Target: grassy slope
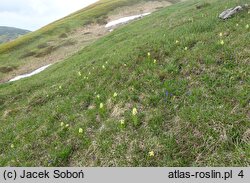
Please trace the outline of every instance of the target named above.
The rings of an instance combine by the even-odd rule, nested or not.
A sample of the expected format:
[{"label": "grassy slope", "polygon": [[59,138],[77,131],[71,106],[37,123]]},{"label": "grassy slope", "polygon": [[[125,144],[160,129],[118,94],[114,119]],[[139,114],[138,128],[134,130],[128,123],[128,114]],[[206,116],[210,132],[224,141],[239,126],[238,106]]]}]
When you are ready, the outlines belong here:
[{"label": "grassy slope", "polygon": [[[210,4],[199,10],[195,8],[195,4],[202,4],[206,0],[198,1],[191,0],[184,3],[174,5],[150,16],[126,26],[99,40],[64,62],[57,64],[40,74],[14,83],[0,85],[0,113],[1,117],[0,134],[0,166],[23,166],[249,166],[250,151],[249,140],[249,66],[249,51],[250,33],[246,26],[249,22],[249,13],[243,12],[228,21],[222,21],[217,18],[218,13],[229,7],[236,6],[238,2],[246,4],[247,0],[210,0]],[[138,112],[137,116],[132,115],[132,108],[137,108]],[[148,151],[155,151],[155,157],[149,157]],[[125,119],[125,125],[120,124],[121,119]],[[220,38],[219,32],[227,33]],[[83,134],[78,133],[79,128],[83,129]],[[61,122],[70,125],[61,127]],[[100,109],[100,103],[104,103],[104,107]],[[220,45],[221,39],[226,44]],[[117,97],[113,96],[114,92],[118,93]],[[152,63],[156,59],[156,64]]]},{"label": "grassy slope", "polygon": [[[60,36],[66,33],[67,34],[76,29],[92,23],[100,22],[104,19],[107,14],[118,7],[127,6],[135,4],[142,1],[149,1],[147,0],[115,0],[117,1],[109,0],[101,0],[96,3],[90,6],[46,26],[37,31],[33,32],[14,41],[1,45],[0,46],[0,79],[4,77],[9,74],[5,69],[6,68],[11,71],[20,67],[27,65],[32,64],[32,60],[30,59],[27,60],[26,57],[45,52],[51,51],[53,48],[44,47],[44,49],[40,49],[49,42],[57,42],[58,46],[65,43],[60,40]],[[174,2],[179,0],[169,0],[170,2]],[[5,72],[1,72],[2,69]]]}]

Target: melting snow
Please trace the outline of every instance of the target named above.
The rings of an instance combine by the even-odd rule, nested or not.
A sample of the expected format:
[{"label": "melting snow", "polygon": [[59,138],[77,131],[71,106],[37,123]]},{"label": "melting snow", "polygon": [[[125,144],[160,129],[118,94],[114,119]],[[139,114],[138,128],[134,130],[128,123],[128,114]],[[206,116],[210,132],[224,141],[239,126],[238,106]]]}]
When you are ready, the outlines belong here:
[{"label": "melting snow", "polygon": [[11,82],[15,81],[25,78],[30,77],[39,73],[43,71],[48,68],[48,67],[52,65],[53,64],[49,64],[49,65],[44,66],[28,74],[26,74],[20,75],[8,81]]},{"label": "melting snow", "polygon": [[112,27],[117,25],[126,23],[135,19],[141,18],[150,14],[152,13],[145,13],[143,14],[137,15],[126,17],[124,17],[114,21],[112,21],[107,24],[106,25],[105,27],[107,28]]}]

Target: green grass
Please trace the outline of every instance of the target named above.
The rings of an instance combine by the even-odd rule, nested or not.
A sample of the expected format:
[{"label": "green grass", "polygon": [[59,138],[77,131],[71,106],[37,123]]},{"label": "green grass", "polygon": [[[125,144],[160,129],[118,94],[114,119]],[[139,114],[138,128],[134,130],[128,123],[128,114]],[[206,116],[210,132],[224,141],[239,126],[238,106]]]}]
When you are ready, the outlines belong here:
[{"label": "green grass", "polygon": [[[79,28],[82,28],[87,25],[93,23],[103,24],[103,22],[108,13],[114,10],[119,7],[132,5],[139,2],[148,1],[150,0],[115,0],[117,1],[109,0],[101,0],[96,3],[90,6],[68,16],[50,24],[42,28],[37,31],[30,33],[17,39],[17,40],[0,45],[0,63],[1,67],[8,67],[19,68],[25,65],[29,65],[33,63],[32,59],[28,60],[26,58],[37,55],[40,50],[39,46],[47,44],[49,42],[53,42],[59,47],[61,43],[59,37],[64,34],[71,34],[71,32]],[[6,77],[10,73],[0,72],[0,79]],[[170,2],[178,2],[178,0],[170,0]],[[54,49],[46,48],[52,51]]]},{"label": "green grass", "polygon": [[[227,8],[249,2],[245,0],[211,0],[208,5],[198,9],[196,6],[209,1],[190,0],[164,9],[140,20],[123,27],[100,39],[65,61],[54,65],[38,75],[12,83],[0,85],[0,114],[1,118],[0,133],[0,166],[7,166],[249,166],[250,150],[249,139],[249,51],[250,33],[246,26],[249,22],[249,13],[245,11],[226,21],[222,21],[217,18],[219,13]],[[132,115],[133,108],[137,108],[138,114]],[[154,152],[155,156],[149,157],[150,150]],[[83,128],[83,133],[79,133],[79,128]],[[222,31],[223,37],[218,36]],[[118,97],[113,96],[116,91]],[[119,121],[124,120],[124,125]],[[223,39],[224,45],[220,44]],[[101,109],[100,103],[104,105]],[[69,123],[69,127],[64,126]]]}]

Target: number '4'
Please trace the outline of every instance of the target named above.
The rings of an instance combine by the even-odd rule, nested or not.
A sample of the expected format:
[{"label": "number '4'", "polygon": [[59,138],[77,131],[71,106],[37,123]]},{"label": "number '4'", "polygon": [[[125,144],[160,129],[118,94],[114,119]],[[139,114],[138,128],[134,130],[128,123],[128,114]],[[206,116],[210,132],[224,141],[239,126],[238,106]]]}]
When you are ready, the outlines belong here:
[{"label": "number '4'", "polygon": [[244,173],[243,170],[241,170],[238,175],[239,177],[243,178],[244,177]]}]

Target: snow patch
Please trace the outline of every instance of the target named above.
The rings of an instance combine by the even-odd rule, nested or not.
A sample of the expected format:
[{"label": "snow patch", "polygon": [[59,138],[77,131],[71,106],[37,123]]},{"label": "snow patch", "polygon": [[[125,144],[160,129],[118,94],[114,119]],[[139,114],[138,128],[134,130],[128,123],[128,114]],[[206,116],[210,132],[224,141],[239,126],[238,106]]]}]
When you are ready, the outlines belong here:
[{"label": "snow patch", "polygon": [[143,13],[145,14],[133,15],[135,16],[124,17],[117,20],[112,21],[105,25],[106,28],[108,28],[122,24],[124,24],[130,21],[141,18],[150,14],[152,13]]},{"label": "snow patch", "polygon": [[8,81],[11,82],[15,81],[25,78],[30,77],[39,73],[43,71],[48,68],[48,67],[52,65],[53,64],[49,64],[49,65],[44,66],[28,74],[26,74],[20,75]]}]

